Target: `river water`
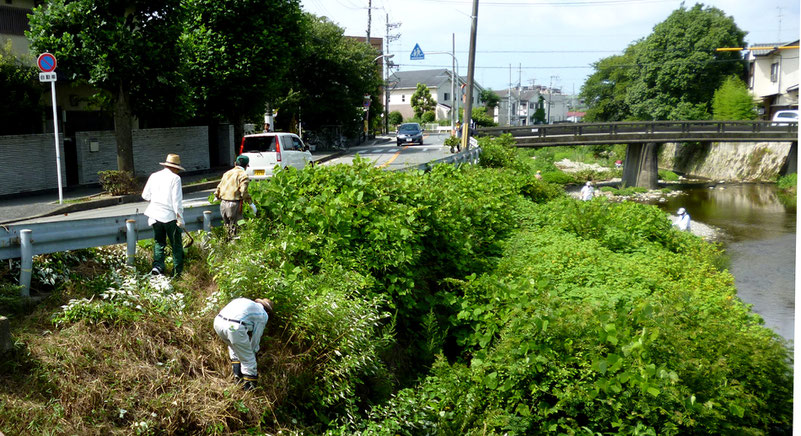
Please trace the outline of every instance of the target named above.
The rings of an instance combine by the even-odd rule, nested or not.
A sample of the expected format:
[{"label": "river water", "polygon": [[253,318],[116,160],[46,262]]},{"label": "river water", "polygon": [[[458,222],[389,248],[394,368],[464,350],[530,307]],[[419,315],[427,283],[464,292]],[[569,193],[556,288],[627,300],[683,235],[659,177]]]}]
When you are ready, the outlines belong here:
[{"label": "river water", "polygon": [[692,219],[721,229],[725,233],[722,241],[731,260],[729,269],[734,277],[739,298],[746,303],[752,305],[752,310],[762,316],[766,325],[786,339],[793,340],[794,307],[796,207],[784,205],[777,194],[776,186],[767,184],[722,184],[712,188],[695,188],[686,190],[679,196],[669,198],[658,206],[667,212],[674,214],[679,207],[685,207]]}]

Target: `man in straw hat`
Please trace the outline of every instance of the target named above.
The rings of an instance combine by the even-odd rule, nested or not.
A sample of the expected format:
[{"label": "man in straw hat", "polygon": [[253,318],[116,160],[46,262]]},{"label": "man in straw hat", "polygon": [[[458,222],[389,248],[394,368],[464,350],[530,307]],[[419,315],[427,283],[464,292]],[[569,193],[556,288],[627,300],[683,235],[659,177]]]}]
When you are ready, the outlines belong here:
[{"label": "man in straw hat", "polygon": [[224,173],[214,193],[215,197],[221,200],[220,209],[228,239],[235,238],[238,227],[238,221],[242,219],[243,213],[243,202],[251,204],[251,208],[255,208],[248,192],[249,179],[246,170],[249,164],[249,157],[241,154],[236,160],[235,165],[232,169]]},{"label": "man in straw hat", "polygon": [[237,382],[243,382],[244,390],[251,390],[255,388],[258,375],[256,355],[263,332],[269,317],[273,311],[273,304],[268,298],[252,300],[245,298],[236,298],[226,305],[215,318],[213,325],[215,331],[228,347],[229,358],[231,359],[233,374]]},{"label": "man in straw hat", "polygon": [[173,277],[179,277],[183,268],[182,226],[184,228],[182,186],[181,179],[178,173],[184,169],[181,165],[180,156],[176,154],[168,154],[166,161],[159,163],[165,168],[150,175],[142,194],[143,199],[150,202],[144,213],[148,218],[148,223],[154,230],[154,249],[152,274],[157,275],[164,274],[166,269],[165,264],[167,238],[169,238],[174,262]]}]

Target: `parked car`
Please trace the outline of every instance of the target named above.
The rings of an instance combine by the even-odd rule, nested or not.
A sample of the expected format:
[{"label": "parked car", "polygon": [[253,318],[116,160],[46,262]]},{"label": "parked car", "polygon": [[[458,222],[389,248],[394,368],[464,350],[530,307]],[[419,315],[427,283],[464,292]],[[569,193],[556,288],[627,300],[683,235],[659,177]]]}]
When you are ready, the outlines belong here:
[{"label": "parked car", "polygon": [[771,125],[775,126],[782,125],[786,125],[792,122],[798,122],[798,110],[780,110],[775,113],[772,119],[772,123]]},{"label": "parked car", "polygon": [[249,157],[249,165],[247,169],[248,176],[253,180],[265,179],[272,176],[276,164],[282,168],[289,166],[301,169],[312,162],[312,156],[307,147],[298,136],[292,133],[278,132],[268,132],[257,134],[245,135],[242,140],[239,154]]},{"label": "parked car", "polygon": [[418,142],[421,146],[423,143],[423,131],[419,123],[403,123],[398,127],[397,134],[397,145],[399,146],[405,143],[413,143]]}]

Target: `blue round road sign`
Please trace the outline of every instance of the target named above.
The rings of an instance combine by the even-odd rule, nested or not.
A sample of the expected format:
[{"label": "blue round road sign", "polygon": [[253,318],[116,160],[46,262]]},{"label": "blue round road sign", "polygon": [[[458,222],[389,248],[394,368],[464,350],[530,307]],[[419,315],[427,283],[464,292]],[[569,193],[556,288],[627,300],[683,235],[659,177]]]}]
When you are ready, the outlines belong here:
[{"label": "blue round road sign", "polygon": [[56,59],[53,54],[47,53],[41,53],[37,59],[37,64],[39,68],[42,72],[51,72],[55,70],[56,66]]}]

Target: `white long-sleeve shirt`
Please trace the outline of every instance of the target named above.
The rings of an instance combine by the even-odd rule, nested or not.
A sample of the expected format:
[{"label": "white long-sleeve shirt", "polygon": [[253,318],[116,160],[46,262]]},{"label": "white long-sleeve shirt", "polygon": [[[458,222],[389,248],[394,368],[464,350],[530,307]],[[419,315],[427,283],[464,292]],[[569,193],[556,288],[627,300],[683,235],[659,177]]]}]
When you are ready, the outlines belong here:
[{"label": "white long-sleeve shirt", "polygon": [[678,228],[679,230],[686,231],[690,231],[690,222],[691,220],[689,214],[685,213],[678,217],[678,219],[675,224]]},{"label": "white long-sleeve shirt", "polygon": [[151,174],[146,184],[142,193],[142,199],[150,202],[144,213],[148,218],[148,225],[153,225],[156,221],[166,223],[174,220],[178,220],[179,224],[183,224],[183,202],[181,178],[167,167],[162,170]]},{"label": "white long-sleeve shirt", "polygon": [[220,311],[219,316],[233,322],[239,322],[248,329],[252,333],[250,337],[250,345],[254,353],[258,352],[260,340],[269,317],[263,306],[249,299],[243,298],[236,298],[230,302]]}]

